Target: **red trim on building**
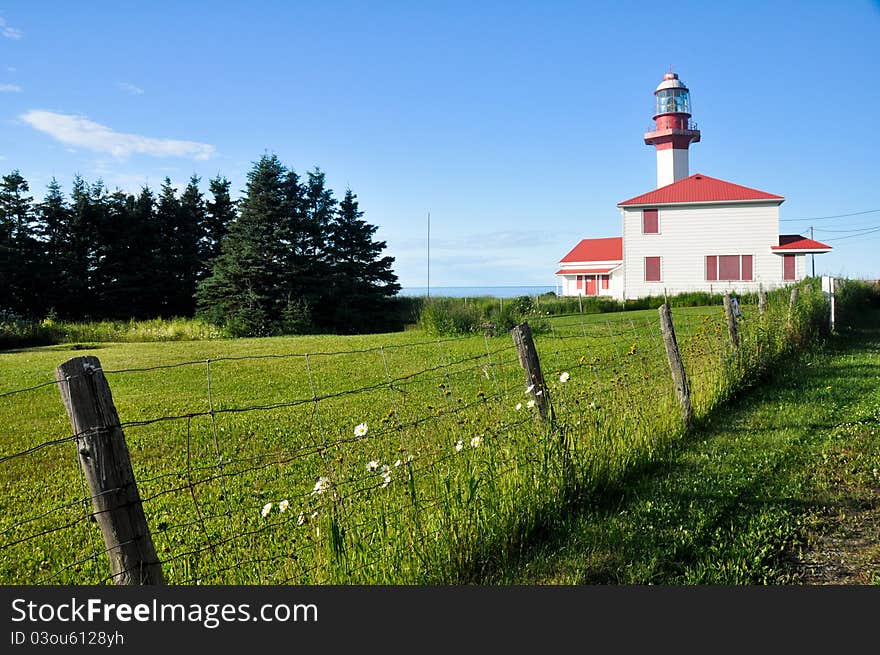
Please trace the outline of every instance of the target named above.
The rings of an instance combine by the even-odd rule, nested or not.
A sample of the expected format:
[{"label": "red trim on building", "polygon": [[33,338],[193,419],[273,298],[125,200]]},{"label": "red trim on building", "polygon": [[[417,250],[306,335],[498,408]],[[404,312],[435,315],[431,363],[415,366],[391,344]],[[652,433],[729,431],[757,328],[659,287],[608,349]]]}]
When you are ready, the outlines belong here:
[{"label": "red trim on building", "polygon": [[695,174],[655,190],[618,203],[622,207],[634,205],[656,205],[688,203],[735,201],[753,200],[784,201],[783,197],[728,182],[700,174]]},{"label": "red trim on building", "polygon": [[586,239],[580,241],[573,249],[560,260],[560,263],[575,262],[606,261],[622,261],[623,257],[623,252],[622,237],[614,237],[610,238]]},{"label": "red trim on building", "polygon": [[556,272],[556,275],[590,274],[601,274],[608,273],[614,269],[614,267],[606,267],[604,268],[588,268],[566,269],[561,269]]},{"label": "red trim on building", "polygon": [[826,244],[798,235],[779,235],[779,245],[775,246],[771,246],[771,250],[775,251],[796,250],[802,251],[806,250],[825,251],[829,251],[833,248]]}]

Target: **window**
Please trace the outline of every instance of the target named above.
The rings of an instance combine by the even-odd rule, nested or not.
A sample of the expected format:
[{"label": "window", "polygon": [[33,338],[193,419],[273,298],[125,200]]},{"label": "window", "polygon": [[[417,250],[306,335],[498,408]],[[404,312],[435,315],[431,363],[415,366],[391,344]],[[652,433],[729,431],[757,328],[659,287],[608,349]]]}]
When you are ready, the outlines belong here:
[{"label": "window", "polygon": [[741,262],[742,260],[741,269],[741,280],[746,281],[753,281],[753,259],[752,255],[742,255]]},{"label": "window", "polygon": [[659,226],[658,209],[645,209],[642,213],[642,232],[645,234],[659,234]]},{"label": "window", "polygon": [[716,281],[718,278],[718,256],[711,255],[706,257],[706,281]]},{"label": "window", "polygon": [[645,282],[657,282],[661,281],[661,257],[644,257],[645,277]]},{"label": "window", "polygon": [[783,257],[783,280],[795,280],[795,272],[796,271],[795,264],[795,255],[791,254],[785,254]]},{"label": "window", "polygon": [[576,275],[577,284],[576,282],[576,288],[579,290],[583,289],[583,285],[584,277],[580,275]]},{"label": "window", "polygon": [[753,281],[753,255],[710,255],[705,257],[705,281]]},{"label": "window", "polygon": [[720,280],[740,280],[740,257],[737,255],[721,255],[719,257],[718,276]]}]

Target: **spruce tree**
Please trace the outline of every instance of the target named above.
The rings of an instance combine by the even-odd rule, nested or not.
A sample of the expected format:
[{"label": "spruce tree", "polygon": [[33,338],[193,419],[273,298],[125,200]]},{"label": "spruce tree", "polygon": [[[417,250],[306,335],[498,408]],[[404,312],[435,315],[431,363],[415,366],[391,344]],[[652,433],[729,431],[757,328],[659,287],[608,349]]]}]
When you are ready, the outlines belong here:
[{"label": "spruce tree", "polygon": [[327,252],[332,271],[329,286],[334,310],[332,318],[335,329],[342,332],[351,332],[390,327],[388,319],[389,299],[400,290],[396,275],[391,268],[395,258],[381,255],[386,247],[386,242],[373,240],[377,227],[363,220],[364,212],[360,210],[356,195],[348,188],[328,228]]},{"label": "spruce tree", "polygon": [[70,210],[62,191],[61,186],[53,176],[47,187],[47,192],[42,203],[37,206],[37,235],[42,245],[44,265],[40,273],[39,284],[45,308],[51,312],[58,312],[61,306],[70,295],[69,282],[67,273],[70,266],[71,217]]},{"label": "spruce tree", "polygon": [[221,253],[221,244],[227,233],[231,224],[236,219],[236,206],[230,195],[230,181],[219,175],[209,181],[209,188],[212,198],[206,202],[206,208],[200,253],[200,258],[203,264],[199,279],[203,279],[210,274],[210,263]]},{"label": "spruce tree", "polygon": [[192,316],[195,309],[194,293],[202,272],[200,253],[206,221],[206,205],[198,186],[200,178],[193,174],[181,196],[175,238],[172,248],[174,253],[174,265],[175,291],[171,305],[173,313],[180,316]]},{"label": "spruce tree", "polygon": [[285,210],[285,183],[288,172],[275,155],[263,155],[248,174],[248,184],[240,208],[240,215],[230,226],[228,235],[222,242],[221,254],[214,260],[211,276],[200,284],[197,291],[197,305],[199,314],[212,321],[227,324],[236,335],[265,335],[277,333],[281,330],[280,321],[287,299],[283,275],[284,248],[280,238]]},{"label": "spruce tree", "polygon": [[180,216],[180,204],[170,178],[166,177],[163,182],[157,204],[156,223],[160,246],[156,259],[156,267],[155,281],[159,298],[159,315],[167,318],[174,315],[176,309],[178,272],[178,255],[179,251],[176,243],[178,236],[178,223]]},{"label": "spruce tree", "polygon": [[35,315],[39,310],[39,290],[35,283],[35,274],[40,266],[39,249],[34,234],[32,199],[28,194],[30,186],[17,169],[0,178],[0,282],[2,286],[0,293],[0,308],[5,307],[26,315]]}]

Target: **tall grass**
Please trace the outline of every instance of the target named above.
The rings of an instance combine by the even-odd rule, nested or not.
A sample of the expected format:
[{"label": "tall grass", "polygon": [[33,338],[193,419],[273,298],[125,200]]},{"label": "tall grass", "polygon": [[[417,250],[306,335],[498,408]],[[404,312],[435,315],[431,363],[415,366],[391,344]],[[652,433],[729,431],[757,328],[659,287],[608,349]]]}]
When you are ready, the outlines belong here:
[{"label": "tall grass", "polygon": [[[204,365],[109,375],[121,418],[139,424],[125,429],[139,486],[166,576],[172,583],[443,583],[479,580],[484,571],[513,556],[549,522],[564,514],[572,499],[620,483],[648,463],[658,460],[684,434],[654,311],[607,320],[597,315],[548,318],[548,330],[536,339],[556,420],[548,425],[529,406],[522,372],[507,334],[422,343],[416,340],[393,347],[298,358],[216,362],[207,378]],[[106,556],[96,544],[95,526],[81,521],[75,452],[67,459],[46,448],[34,456],[5,461],[2,481],[8,511],[0,515],[0,533],[12,543],[35,530],[47,530],[45,539],[0,549],[1,581],[99,582],[107,578]],[[760,381],[761,372],[827,335],[827,304],[816,284],[802,284],[799,304],[789,320],[788,289],[771,293],[767,312],[760,316],[755,304],[744,301],[739,350],[730,347],[720,306],[673,311],[698,420],[740,387]],[[65,428],[54,387],[36,391],[54,404],[43,409],[26,396],[11,396],[1,414],[20,440],[3,450],[28,448]],[[175,421],[150,422],[151,417],[205,412],[208,384],[216,410],[259,407],[261,411],[236,411]],[[16,412],[42,422],[40,430],[21,426]],[[55,534],[52,526],[72,520],[76,528]],[[38,513],[40,520],[18,526],[17,519]],[[368,427],[365,436],[354,432],[361,423]],[[60,513],[40,514],[58,504]],[[316,399],[291,405],[291,398]],[[25,505],[39,497],[39,508]]]}]

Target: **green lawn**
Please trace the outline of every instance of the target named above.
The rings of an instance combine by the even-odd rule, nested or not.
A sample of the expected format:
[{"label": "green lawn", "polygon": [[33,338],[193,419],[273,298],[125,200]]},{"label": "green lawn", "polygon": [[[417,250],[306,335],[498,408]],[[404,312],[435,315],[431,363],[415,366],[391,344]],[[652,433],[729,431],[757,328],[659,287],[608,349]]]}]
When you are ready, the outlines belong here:
[{"label": "green lawn", "polygon": [[[436,339],[418,331],[350,337],[327,336],[150,343],[69,344],[0,354],[0,459],[55,440],[60,442],[0,462],[0,583],[102,583],[109,578],[106,552],[89,508],[69,428],[55,385],[6,396],[4,392],[53,380],[53,368],[70,357],[88,354],[100,357],[123,423],[147,518],[168,580],[175,584],[319,582],[414,583],[471,580],[492,563],[513,557],[549,517],[564,511],[573,489],[610,486],[658,457],[683,434],[654,310],[552,318],[551,331],[536,338],[559,425],[548,431],[528,407],[522,374],[510,336]],[[721,307],[673,310],[699,417],[789,346],[789,336],[810,335],[812,315],[822,311],[820,297],[806,292],[792,332],[786,330],[787,294],[778,293],[764,319],[747,306],[740,352],[734,355],[726,341]],[[355,436],[355,426],[366,422],[368,435]],[[562,370],[571,374],[569,382],[558,381]]]},{"label": "green lawn", "polygon": [[874,520],[857,526],[863,545],[857,553],[834,551],[835,564],[856,567],[855,579],[880,585],[880,535],[876,519],[880,511],[880,313],[875,309],[857,329],[845,332],[823,349],[794,359],[759,386],[712,412],[667,460],[653,467],[648,474],[621,483],[598,498],[587,498],[573,504],[570,516],[546,527],[542,540],[505,568],[492,574],[491,581],[508,583],[772,584],[801,582],[804,566],[792,565],[823,529],[847,516],[873,512]]}]

